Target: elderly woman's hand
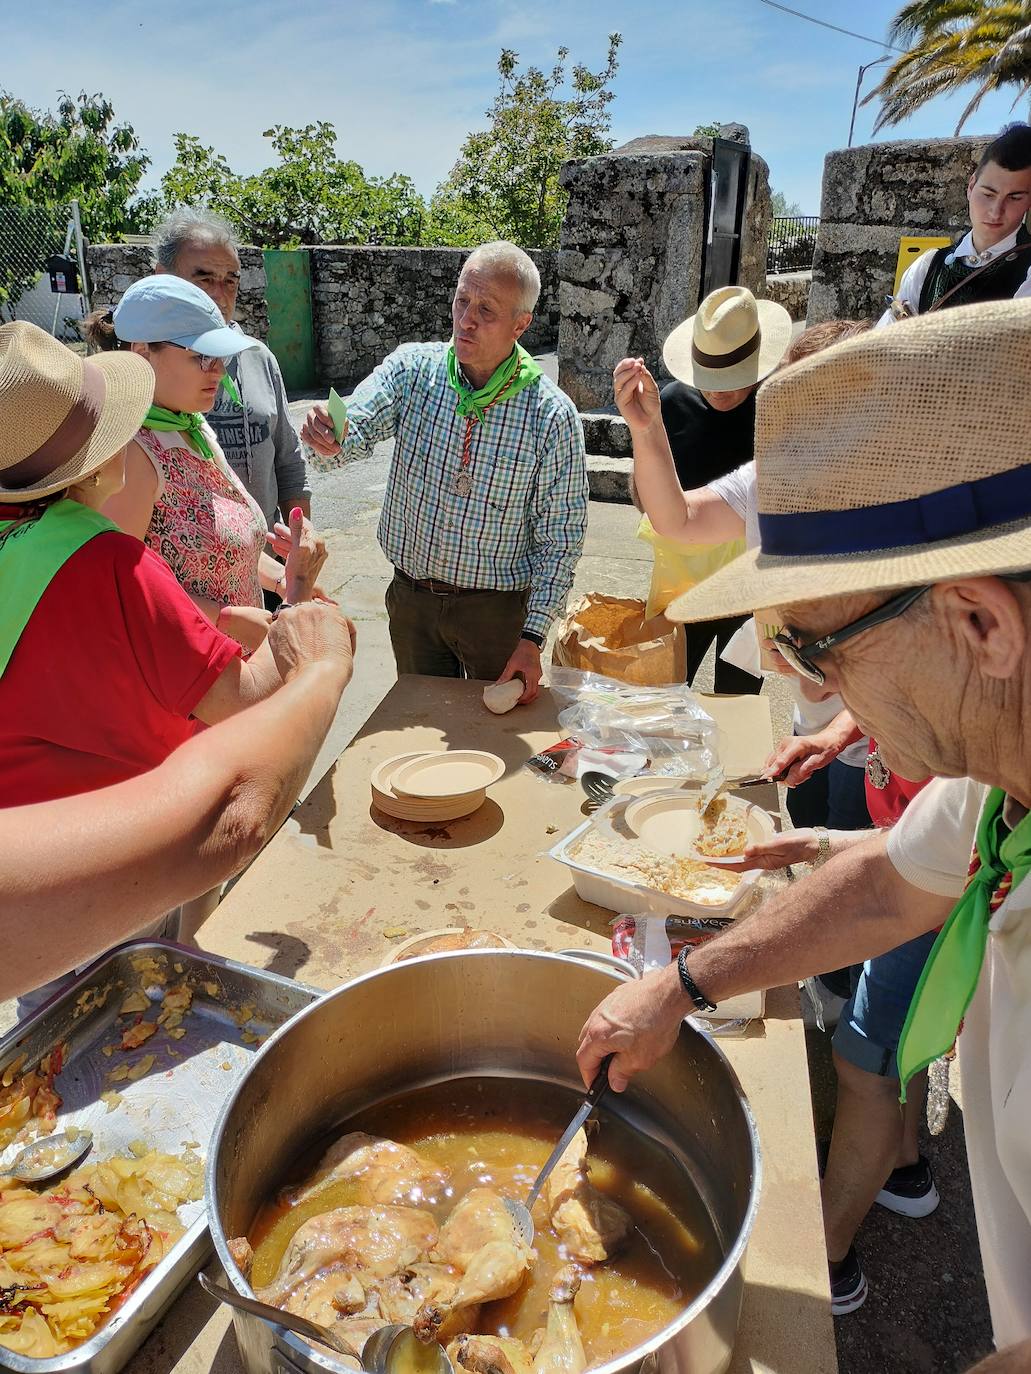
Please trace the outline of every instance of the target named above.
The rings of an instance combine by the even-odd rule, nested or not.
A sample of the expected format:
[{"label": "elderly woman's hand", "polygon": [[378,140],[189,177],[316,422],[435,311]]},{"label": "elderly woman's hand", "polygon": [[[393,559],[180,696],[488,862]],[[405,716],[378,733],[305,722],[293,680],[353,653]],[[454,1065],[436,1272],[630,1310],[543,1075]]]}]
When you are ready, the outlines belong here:
[{"label": "elderly woman's hand", "polygon": [[[334,425],[326,405],[322,403],[318,403],[309,409],[300,432],[300,438],[319,454],[325,457],[332,457],[340,452],[341,444],[336,438]],[[344,431],[341,438],[346,437],[347,425],[345,420]]]},{"label": "elderly woman's hand", "polygon": [[290,513],[290,526],[277,522],[267,540],[276,554],[286,560],[284,579],[286,592],[286,600],[293,603],[310,599],[316,594],[318,576],[328,557],[325,542],[316,533],[310,521],[305,518],[299,508],[295,507]]},{"label": "elderly woman's hand", "polygon": [[661,404],[657,385],[641,358],[624,358],[614,369],[613,378],[615,401],[621,415],[632,431],[639,431],[647,428],[654,423],[661,423]]}]

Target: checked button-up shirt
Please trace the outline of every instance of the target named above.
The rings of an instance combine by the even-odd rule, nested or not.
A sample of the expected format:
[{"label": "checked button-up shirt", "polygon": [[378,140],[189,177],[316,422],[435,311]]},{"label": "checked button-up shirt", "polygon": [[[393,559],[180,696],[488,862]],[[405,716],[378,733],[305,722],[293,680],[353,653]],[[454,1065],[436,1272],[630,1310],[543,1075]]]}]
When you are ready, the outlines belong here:
[{"label": "checked button-up shirt", "polygon": [[530,588],[525,630],[544,636],[565,605],[586,532],[588,491],[583,431],[574,404],[546,377],[486,412],[483,424],[474,423],[468,472],[473,488],[468,496],[457,493],[467,421],[456,413],[457,397],[447,380],[447,344],[402,344],[358,387],[348,403],[348,431],[340,456],[327,459],[314,454],[313,465],[323,471],[345,459],[369,456],[375,444],[394,437],[395,445],[377,536],[386,558],[412,578],[437,580],[467,588],[503,590]]}]

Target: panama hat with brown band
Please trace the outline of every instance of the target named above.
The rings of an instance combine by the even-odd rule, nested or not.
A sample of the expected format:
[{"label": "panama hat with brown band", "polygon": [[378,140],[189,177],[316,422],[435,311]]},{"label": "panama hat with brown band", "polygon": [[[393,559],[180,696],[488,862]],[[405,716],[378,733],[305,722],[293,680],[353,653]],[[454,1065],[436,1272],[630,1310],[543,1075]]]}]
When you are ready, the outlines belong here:
[{"label": "panama hat with brown band", "polygon": [[671,620],[691,622],[828,597],[913,587],[963,577],[1011,574],[1031,569],[1031,302],[1019,299],[964,306],[911,319],[855,337],[792,365],[767,381],[758,396],[756,436],[757,503],[760,545],[673,601],[665,613]]},{"label": "panama hat with brown band", "polygon": [[136,433],[150,405],[154,387],[154,371],[144,358],[128,352],[114,352],[85,360],[38,327],[23,321],[0,326],[0,502],[17,503],[35,500],[75,484],[103,467]]},{"label": "panama hat with brown band", "polygon": [[793,327],[788,311],[773,301],[757,301],[751,291],[744,287],[728,286],[713,291],[702,301],[696,314],[677,326],[666,339],[663,349],[664,363],[673,376],[703,391],[715,392],[741,389],[756,384],[771,373],[781,360],[791,341]]}]

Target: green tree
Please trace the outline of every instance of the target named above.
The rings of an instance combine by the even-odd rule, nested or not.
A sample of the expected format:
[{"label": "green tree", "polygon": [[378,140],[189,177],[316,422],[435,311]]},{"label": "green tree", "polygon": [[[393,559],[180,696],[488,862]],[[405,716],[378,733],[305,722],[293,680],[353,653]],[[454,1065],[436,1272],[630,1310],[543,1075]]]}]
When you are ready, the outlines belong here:
[{"label": "green tree", "polygon": [[863,103],[876,98],[882,102],[874,131],[897,124],[938,95],[973,84],[977,87],[956,125],[956,134],[990,91],[1016,86],[1014,105],[1031,90],[1031,2],[1027,0],[913,0],[899,11],[889,29],[889,42],[909,49],[889,67],[882,81]]},{"label": "green tree", "polygon": [[555,66],[548,73],[531,66],[520,72],[518,53],[503,49],[498,62],[499,90],[487,115],[490,127],[467,136],[454,168],[432,198],[426,240],[461,245],[502,237],[529,248],[557,246],[568,197],[557,180],[561,164],[568,159],[590,157],[609,150],[611,84],[618,68],[617,54],[622,36],[610,34],[606,65],[596,73],[578,63],[567,73],[568,48],[559,48]]},{"label": "green tree", "polygon": [[396,174],[386,178],[367,177],[358,163],[339,159],[336,149],[337,137],[333,124],[323,121],[300,128],[276,125],[264,133],[279,161],[259,173],[246,176],[235,173],[223,156],[191,134],[176,134],[177,161],[162,179],[162,189],[168,206],[206,204],[226,218],[247,242],[266,247],[291,247],[329,243],[410,244],[420,242],[425,208],[410,178]]},{"label": "green tree", "polygon": [[70,200],[77,200],[84,235],[93,240],[117,240],[128,232],[143,232],[152,225],[157,206],[155,196],[140,196],[137,188],[150,162],[130,124],[116,123],[112,105],[103,95],[80,93],[77,100],[62,92],[56,113],[35,110],[8,92],[0,91],[0,205],[4,212],[0,232],[0,304],[13,311],[19,298],[40,276],[45,256],[63,246]]},{"label": "green tree", "polygon": [[785,218],[802,216],[801,206],[796,202],[788,202],[785,192],[774,190],[771,194],[771,208],[772,216],[776,218]]},{"label": "green tree", "polygon": [[719,136],[719,132],[721,125],[717,122],[713,122],[696,126],[693,132],[693,137],[703,136],[715,138]]},{"label": "green tree", "polygon": [[73,199],[78,201],[84,234],[94,240],[115,240],[130,232],[145,232],[152,224],[158,206],[154,196],[139,196],[139,184],[150,163],[130,123],[116,123],[113,106],[102,94],[80,94],[77,100],[62,93],[56,113],[36,111],[7,92],[0,91],[0,205],[64,207]]}]

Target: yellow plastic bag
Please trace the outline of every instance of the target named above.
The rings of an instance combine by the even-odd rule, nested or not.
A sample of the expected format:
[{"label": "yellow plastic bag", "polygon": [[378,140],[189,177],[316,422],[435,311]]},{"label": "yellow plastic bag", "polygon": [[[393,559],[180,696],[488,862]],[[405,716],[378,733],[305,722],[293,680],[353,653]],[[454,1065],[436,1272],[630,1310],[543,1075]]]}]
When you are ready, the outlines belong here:
[{"label": "yellow plastic bag", "polygon": [[672,600],[738,557],[745,551],[745,539],[738,539],[719,544],[685,544],[656,534],[647,516],[642,517],[636,536],[652,546],[654,562],[645,615],[650,618],[664,612]]}]

